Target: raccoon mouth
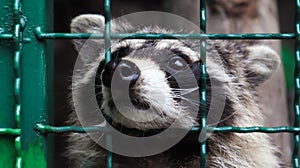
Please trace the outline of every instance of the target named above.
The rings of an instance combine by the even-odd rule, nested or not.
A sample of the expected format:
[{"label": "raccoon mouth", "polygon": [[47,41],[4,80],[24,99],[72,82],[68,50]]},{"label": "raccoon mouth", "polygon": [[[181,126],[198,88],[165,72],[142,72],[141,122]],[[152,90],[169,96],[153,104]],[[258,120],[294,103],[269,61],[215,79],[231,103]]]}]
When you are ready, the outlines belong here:
[{"label": "raccoon mouth", "polygon": [[[130,94],[129,97],[132,104],[136,109],[141,110],[146,110],[150,108],[150,103],[143,100],[137,96],[134,95],[136,94]],[[112,100],[109,101],[109,106],[114,107],[115,107],[114,101]],[[122,106],[126,106],[126,104],[122,104]]]}]

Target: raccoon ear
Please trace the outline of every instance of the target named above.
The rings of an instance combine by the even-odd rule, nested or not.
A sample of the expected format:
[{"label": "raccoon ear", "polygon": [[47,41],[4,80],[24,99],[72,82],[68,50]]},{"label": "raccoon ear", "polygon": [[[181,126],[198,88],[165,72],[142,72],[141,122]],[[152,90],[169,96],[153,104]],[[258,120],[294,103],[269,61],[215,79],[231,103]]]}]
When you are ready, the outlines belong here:
[{"label": "raccoon ear", "polygon": [[[74,18],[71,23],[71,32],[74,33],[103,33],[104,31],[104,18],[102,15],[92,14],[84,14]],[[85,63],[88,63],[92,62],[96,58],[100,56],[101,49],[102,50],[103,50],[104,44],[102,39],[74,39],[73,42],[77,51],[79,52],[79,56],[81,60]]]},{"label": "raccoon ear", "polygon": [[277,70],[280,65],[280,58],[276,52],[272,49],[266,46],[252,46],[247,48],[249,52],[248,58],[245,61],[247,71],[246,73],[247,81],[252,84],[257,85],[261,84],[262,83],[271,77],[273,73]]}]

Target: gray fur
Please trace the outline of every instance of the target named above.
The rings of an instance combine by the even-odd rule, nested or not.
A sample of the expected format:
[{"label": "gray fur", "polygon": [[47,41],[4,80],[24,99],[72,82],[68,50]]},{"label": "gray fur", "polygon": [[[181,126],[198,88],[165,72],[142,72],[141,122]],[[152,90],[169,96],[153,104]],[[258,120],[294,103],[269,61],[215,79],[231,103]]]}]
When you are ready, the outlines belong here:
[{"label": "gray fur", "polygon": [[[256,101],[254,87],[258,85],[269,78],[279,65],[280,61],[278,55],[271,49],[265,46],[258,45],[252,42],[209,40],[207,42],[207,67],[210,77],[223,83],[220,87],[225,90],[227,98],[231,103],[228,103],[227,109],[228,116],[224,115],[221,119],[219,125],[239,126],[243,127],[248,126],[263,126],[263,115]],[[276,149],[272,144],[267,134],[259,133],[240,134],[236,133],[221,133],[219,134],[213,134],[207,141],[207,167],[212,168],[223,167],[250,168],[275,167],[280,167],[280,161],[275,155]],[[153,167],[200,167],[199,146],[197,146],[197,142],[188,136],[183,140],[188,143],[182,142],[166,152],[153,156],[141,158],[130,158],[117,155],[113,157],[113,166],[117,168],[134,167],[140,168]],[[85,134],[71,133],[68,139],[69,145],[67,154],[71,161],[71,167],[105,167],[105,152]],[[76,94],[73,98],[73,103],[84,106],[85,100],[81,100],[81,95],[85,92],[84,88],[92,78],[100,62],[104,60],[103,45],[103,41],[99,40],[93,40],[86,50],[88,54],[84,55],[80,55],[86,65],[76,80],[73,88]],[[112,117],[113,122],[132,128],[136,128],[142,130],[147,130],[167,127],[172,120],[172,111],[175,116],[188,113],[181,109],[176,109],[174,102],[166,101],[170,104],[156,105],[156,109],[164,109],[167,115],[165,118],[156,120],[156,123],[148,123],[140,125],[131,121],[119,121],[117,116],[110,112],[107,103],[103,102],[103,112]],[[99,15],[81,15],[72,20],[71,29],[73,33],[103,33],[103,17]],[[157,51],[174,48],[180,50],[187,55],[193,61],[198,61],[200,56],[197,41],[177,40],[156,40],[157,45],[152,48]],[[116,23],[112,20],[112,33],[132,32],[143,33],[172,33],[173,31],[156,27],[134,28],[127,23]],[[144,44],[146,40],[124,40],[120,42],[113,40],[112,52],[121,46],[128,46],[135,51]],[[132,54],[124,58],[130,60],[138,64],[146,60],[148,65],[152,63],[154,68],[159,72],[159,68],[155,67],[157,59],[144,57],[136,57]],[[148,90],[153,84],[142,81],[138,81],[138,88],[148,93],[144,97],[150,96],[153,92]],[[182,122],[177,127],[185,128],[185,124],[190,125],[198,125],[199,123],[186,117],[181,117]],[[84,40],[74,40],[75,47],[78,51],[83,48]],[[75,125],[80,125],[75,112],[72,112],[70,122]],[[162,86],[165,92],[169,92],[167,85]],[[182,151],[182,145],[187,151]],[[106,92],[104,86],[102,92]],[[166,84],[166,80],[161,82]],[[166,94],[171,97],[171,93]],[[218,60],[219,56],[222,60]],[[175,114],[176,111],[180,113]]]}]

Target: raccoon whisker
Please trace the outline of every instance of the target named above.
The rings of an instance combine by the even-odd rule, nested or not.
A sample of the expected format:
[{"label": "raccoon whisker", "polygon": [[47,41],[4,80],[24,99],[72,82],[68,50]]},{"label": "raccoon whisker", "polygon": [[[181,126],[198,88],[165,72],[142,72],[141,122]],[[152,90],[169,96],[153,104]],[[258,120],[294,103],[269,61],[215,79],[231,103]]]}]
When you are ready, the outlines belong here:
[{"label": "raccoon whisker", "polygon": [[206,125],[211,126],[212,126],[220,123],[230,118],[236,114],[238,112],[236,111],[234,112],[230,115],[223,119],[218,121],[218,122],[213,123],[209,124]]},{"label": "raccoon whisker", "polygon": [[94,101],[95,99],[96,101],[96,97],[100,94],[96,94],[90,98],[90,102]]},{"label": "raccoon whisker", "polygon": [[180,97],[187,100],[190,100],[188,101],[192,102],[196,104],[199,104],[200,102],[197,98],[197,100],[187,98],[183,96]]},{"label": "raccoon whisker", "polygon": [[105,101],[113,100],[115,98],[111,96],[105,99],[103,99],[103,103]]},{"label": "raccoon whisker", "polygon": [[158,115],[162,118],[166,120],[165,114],[160,110],[158,109],[153,111],[157,112],[155,113]]},{"label": "raccoon whisker", "polygon": [[[112,115],[110,115],[106,114],[105,120],[108,121],[106,120],[111,120],[112,119]],[[113,114],[113,111],[112,112]]]},{"label": "raccoon whisker", "polygon": [[201,106],[200,103],[195,103],[185,99],[184,101],[188,102],[190,104],[185,106],[186,109],[190,107],[195,108],[197,108],[197,111],[200,106]]},{"label": "raccoon whisker", "polygon": [[86,88],[88,86],[92,86],[92,84],[88,83],[84,84],[86,85],[81,85],[75,84],[77,85],[72,85],[72,88],[81,89],[82,88]]},{"label": "raccoon whisker", "polygon": [[159,110],[162,116],[162,119],[163,117],[166,121],[166,116],[167,116],[164,111],[160,110]]},{"label": "raccoon whisker", "polygon": [[179,73],[179,71],[174,72],[176,73],[170,74],[171,75],[165,78],[168,79],[172,77],[175,77],[173,76]]},{"label": "raccoon whisker", "polygon": [[177,88],[171,88],[172,91],[176,93],[180,93],[181,95],[185,95],[193,92],[199,89],[199,87],[196,87],[192,88],[185,89]]},{"label": "raccoon whisker", "polygon": [[244,73],[233,77],[232,75],[230,78],[234,79],[241,78],[245,78],[243,79],[247,78],[249,79],[250,78],[258,78],[256,77],[249,77],[248,75],[254,72],[250,70],[246,72],[244,72]]},{"label": "raccoon whisker", "polygon": [[101,88],[102,86],[102,84],[96,84],[93,86]]},{"label": "raccoon whisker", "polygon": [[182,97],[174,97],[176,98],[180,98],[185,101],[189,103],[195,107],[199,107],[200,106],[200,102],[194,101],[187,98],[180,96]]},{"label": "raccoon whisker", "polygon": [[96,95],[102,94],[102,91],[98,92],[97,91]]},{"label": "raccoon whisker", "polygon": [[[103,86],[101,85],[97,85],[88,84],[84,85],[79,85],[73,86],[74,88],[72,89],[81,89],[86,88],[83,90],[88,91],[94,91],[96,87],[97,88],[101,88]],[[99,92],[97,93],[103,93],[101,92],[103,91]],[[90,87],[87,87],[88,86]]]},{"label": "raccoon whisker", "polygon": [[97,117],[100,118],[101,117],[100,114],[101,113],[105,110],[104,109],[100,109],[100,113],[97,113]]},{"label": "raccoon whisker", "polygon": [[105,133],[102,133],[99,138],[98,138],[96,142],[98,142],[103,138]]},{"label": "raccoon whisker", "polygon": [[247,78],[249,81],[249,79],[252,80],[256,80],[260,78],[256,76],[250,77],[252,76],[246,76],[252,73],[252,71],[249,72],[245,74],[247,75],[242,76],[244,77],[242,78]]},{"label": "raccoon whisker", "polygon": [[97,73],[95,76],[95,78],[100,78],[101,80],[101,75]]},{"label": "raccoon whisker", "polygon": [[97,96],[102,95],[102,92],[99,92],[95,94],[91,97],[90,101],[91,101],[95,100]]},{"label": "raccoon whisker", "polygon": [[[165,118],[166,116],[166,115],[164,111],[160,109],[153,106],[150,107],[152,108],[155,113],[156,111],[156,114],[165,119],[167,118]],[[150,100],[146,98],[145,97],[145,101],[150,102],[152,101]]]},{"label": "raccoon whisker", "polygon": [[[165,112],[160,109],[156,108],[152,106],[152,108],[154,111],[155,113],[156,111],[156,114],[165,119],[166,119],[165,116],[166,118],[166,114],[164,113]],[[149,102],[151,101],[147,99],[146,99],[145,100]]]},{"label": "raccoon whisker", "polygon": [[120,132],[122,132],[124,127],[124,117],[122,117],[121,121],[121,125]]},{"label": "raccoon whisker", "polygon": [[189,88],[172,88],[170,89],[177,90],[181,90],[179,91],[183,90],[186,90],[195,89],[195,90],[199,88],[198,85],[197,87]]}]

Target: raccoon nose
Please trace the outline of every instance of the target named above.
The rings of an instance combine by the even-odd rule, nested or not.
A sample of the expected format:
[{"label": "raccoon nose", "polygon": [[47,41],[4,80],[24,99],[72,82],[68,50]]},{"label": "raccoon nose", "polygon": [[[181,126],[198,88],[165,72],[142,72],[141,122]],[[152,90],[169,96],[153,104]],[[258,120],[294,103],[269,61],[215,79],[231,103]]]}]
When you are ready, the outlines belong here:
[{"label": "raccoon nose", "polygon": [[132,62],[127,60],[114,60],[106,65],[104,71],[102,75],[103,84],[108,87],[111,87],[112,77],[116,78],[115,79],[115,82],[118,82],[118,85],[124,85],[125,83],[129,84],[130,87],[133,87],[140,75],[140,71],[138,67]]}]

